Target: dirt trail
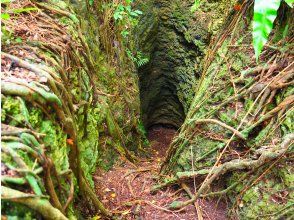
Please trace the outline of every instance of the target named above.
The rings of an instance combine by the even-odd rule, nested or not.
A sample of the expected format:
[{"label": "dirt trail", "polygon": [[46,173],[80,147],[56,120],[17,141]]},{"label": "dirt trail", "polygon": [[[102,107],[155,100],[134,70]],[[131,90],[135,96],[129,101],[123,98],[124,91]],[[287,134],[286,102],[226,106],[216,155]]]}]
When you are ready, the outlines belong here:
[{"label": "dirt trail", "polygon": [[[148,132],[148,138],[151,144],[151,149],[152,154],[150,159],[141,158],[135,167],[129,163],[121,162],[115,165],[110,171],[102,173],[98,169],[94,177],[96,192],[102,200],[106,207],[122,216],[121,219],[156,220],[179,219],[184,220],[197,219],[197,212],[195,206],[191,205],[178,212],[173,212],[167,209],[169,204],[176,200],[179,201],[187,200],[188,197],[185,191],[178,187],[171,187],[159,191],[154,195],[150,193],[150,189],[157,181],[157,174],[159,166],[172,139],[176,132],[173,128],[155,127]],[[219,220],[226,219],[226,205],[222,202],[217,203],[215,200],[198,200],[203,219]],[[194,190],[190,187],[192,192]]]}]

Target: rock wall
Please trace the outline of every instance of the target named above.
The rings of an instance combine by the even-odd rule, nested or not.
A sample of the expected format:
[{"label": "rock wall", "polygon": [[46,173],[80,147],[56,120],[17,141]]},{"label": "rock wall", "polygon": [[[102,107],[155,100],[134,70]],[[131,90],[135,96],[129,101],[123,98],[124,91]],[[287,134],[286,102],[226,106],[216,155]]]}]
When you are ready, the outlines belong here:
[{"label": "rock wall", "polygon": [[[202,77],[196,83],[196,92],[187,116],[178,136],[171,145],[166,159],[162,167],[162,172],[182,181],[194,177],[197,184],[197,197],[216,197],[227,195],[230,202],[230,217],[238,217],[242,219],[272,218],[276,219],[291,218],[293,194],[289,184],[293,183],[293,162],[291,158],[293,154],[293,125],[293,87],[288,83],[293,77],[293,61],[292,47],[288,43],[293,37],[293,18],[289,15],[294,11],[284,4],[280,9],[278,18],[275,23],[275,29],[269,41],[269,47],[265,48],[258,62],[256,61],[252,44],[251,24],[253,5],[250,1],[244,4],[240,10],[236,10],[225,19],[226,24],[218,33],[212,42],[204,60]],[[171,179],[164,182],[172,181],[177,182]],[[281,82],[283,87],[278,86]]]},{"label": "rock wall", "polygon": [[143,11],[143,15],[135,32],[137,38],[138,48],[149,57],[150,62],[138,69],[140,90],[141,108],[143,121],[146,127],[156,124],[164,124],[171,125],[177,128],[181,125],[187,112],[193,96],[193,86],[195,79],[199,77],[201,70],[200,61],[204,55],[204,50],[209,40],[208,24],[206,20],[195,16],[190,12],[191,2],[187,1],[178,1],[157,0],[153,1],[147,1],[141,4],[139,8]]},{"label": "rock wall", "polygon": [[74,2],[79,9],[78,14],[73,11],[69,4],[63,1],[49,1],[38,3],[34,1],[26,0],[4,4],[2,13],[13,10],[20,11],[16,14],[12,13],[8,19],[3,21],[1,90],[2,156],[1,170],[2,174],[1,205],[2,215],[8,217],[17,217],[23,219],[42,218],[51,219],[65,219],[69,217],[75,218],[86,211],[100,212],[104,215],[110,215],[94,193],[93,188],[92,174],[98,166],[103,169],[109,169],[119,155],[131,160],[135,158],[131,150],[136,151],[141,147],[143,134],[139,126],[139,101],[136,75],[132,73],[132,67],[124,68],[121,64],[129,63],[122,52],[116,51],[120,56],[119,62],[108,58],[100,41],[99,21],[93,7],[87,8],[85,2]]}]

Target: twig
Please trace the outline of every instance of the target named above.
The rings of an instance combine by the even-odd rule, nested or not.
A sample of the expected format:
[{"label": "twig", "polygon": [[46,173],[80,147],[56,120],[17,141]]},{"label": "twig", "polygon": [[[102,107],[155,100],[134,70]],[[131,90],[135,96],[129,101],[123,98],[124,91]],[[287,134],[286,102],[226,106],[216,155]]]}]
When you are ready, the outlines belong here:
[{"label": "twig", "polygon": [[64,206],[63,207],[63,212],[66,212],[67,209],[70,204],[73,200],[74,196],[74,187],[73,174],[71,174],[70,179],[70,190],[68,198]]},{"label": "twig", "polygon": [[149,171],[152,169],[150,168],[139,168],[141,169],[134,170],[130,170],[121,178],[123,179],[132,174],[138,172],[144,172]]},{"label": "twig", "polygon": [[[199,205],[198,201],[197,199],[194,203],[195,208],[197,212],[197,214],[198,220],[203,220],[202,210],[201,209]],[[184,183],[181,184],[181,185],[183,189],[184,189],[191,199],[193,198],[193,194],[190,190],[188,186]]]},{"label": "twig", "polygon": [[196,120],[195,118],[195,120],[191,120],[191,122],[194,121],[195,124],[210,123],[214,123],[219,125],[231,131],[232,132],[241,139],[244,140],[246,140],[246,138],[238,131],[232,127],[226,124],[215,119],[200,119]]}]

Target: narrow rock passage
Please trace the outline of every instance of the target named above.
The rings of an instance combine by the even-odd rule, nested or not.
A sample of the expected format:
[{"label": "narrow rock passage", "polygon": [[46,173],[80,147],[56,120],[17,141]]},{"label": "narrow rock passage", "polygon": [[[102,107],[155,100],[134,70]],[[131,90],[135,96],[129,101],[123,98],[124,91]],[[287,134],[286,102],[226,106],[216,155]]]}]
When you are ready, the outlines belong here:
[{"label": "narrow rock passage", "polygon": [[[143,220],[166,219],[183,219],[181,220],[198,219],[196,208],[192,205],[186,207],[182,210],[175,212],[168,210],[168,205],[175,201],[181,201],[189,199],[186,193],[182,188],[172,187],[158,191],[155,195],[150,193],[150,189],[157,181],[160,164],[170,143],[176,133],[175,129],[158,126],[153,126],[148,133],[148,138],[150,142],[152,154],[150,158],[141,158],[139,162],[135,165],[121,161],[113,167],[110,171],[106,172],[97,171],[94,176],[95,186],[96,192],[102,200],[106,207],[110,209],[113,213],[117,213],[123,219],[139,219]],[[226,219],[226,206],[224,202],[218,202],[215,200],[208,201],[202,200],[199,203],[203,219]],[[191,184],[191,191],[193,191]]]}]

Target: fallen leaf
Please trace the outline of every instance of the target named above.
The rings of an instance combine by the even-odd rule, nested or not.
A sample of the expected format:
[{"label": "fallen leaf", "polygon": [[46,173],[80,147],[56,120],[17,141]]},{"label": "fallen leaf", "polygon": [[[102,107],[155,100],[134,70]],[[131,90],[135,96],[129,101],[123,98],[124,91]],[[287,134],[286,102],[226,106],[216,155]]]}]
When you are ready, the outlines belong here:
[{"label": "fallen leaf", "polygon": [[114,194],[113,192],[110,196],[113,198],[117,197],[116,196],[115,192]]},{"label": "fallen leaf", "polygon": [[242,9],[242,5],[238,4],[237,4],[235,5],[234,6],[234,10],[239,11]]},{"label": "fallen leaf", "polygon": [[126,215],[130,213],[130,210],[127,210],[123,212],[122,215]]},{"label": "fallen leaf", "polygon": [[70,137],[69,139],[68,137],[67,142],[69,145],[74,145],[74,143],[72,139]]}]

